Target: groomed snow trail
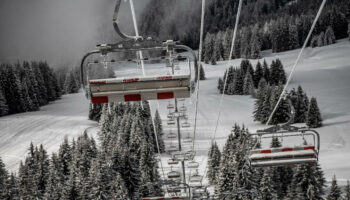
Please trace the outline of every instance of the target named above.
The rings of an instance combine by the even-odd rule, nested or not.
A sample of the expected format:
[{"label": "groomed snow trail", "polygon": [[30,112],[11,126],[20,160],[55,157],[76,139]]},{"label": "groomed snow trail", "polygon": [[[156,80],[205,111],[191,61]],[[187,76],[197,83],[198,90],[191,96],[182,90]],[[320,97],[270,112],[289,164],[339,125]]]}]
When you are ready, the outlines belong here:
[{"label": "groomed snow trail", "polygon": [[[350,149],[350,87],[349,83],[350,71],[350,42],[346,40],[339,40],[336,44],[318,48],[307,48],[291,82],[290,89],[300,84],[310,97],[316,96],[324,121],[324,127],[317,129],[321,135],[321,143],[320,164],[329,180],[335,173],[338,179],[350,179],[350,161],[349,157]],[[24,158],[31,140],[35,145],[42,143],[49,153],[57,150],[65,135],[70,138],[79,136],[86,127],[97,126],[96,122],[88,121],[88,103],[83,94],[64,95],[61,100],[53,102],[49,105],[42,107],[40,111],[13,115],[0,118],[0,154],[8,169],[14,170],[18,168],[19,160]],[[217,107],[220,97],[217,87],[218,78],[223,76],[226,62],[218,62],[216,66],[204,65],[207,79],[201,82],[200,100],[198,114],[198,128],[196,136],[196,146],[197,154],[196,158],[200,163],[199,171],[203,174],[206,164],[208,150],[210,146],[210,137],[212,136],[218,111]],[[234,123],[243,124],[252,131],[262,128],[262,124],[253,121],[252,114],[254,107],[254,99],[247,96],[241,96],[231,95],[224,98],[221,118],[216,139],[220,147],[224,145],[227,136],[230,132]],[[295,60],[299,50],[278,53],[263,52],[263,58],[270,64],[273,59],[280,58],[288,74],[292,65]],[[168,101],[164,100],[159,102],[161,116],[164,121],[164,132],[168,134],[169,128],[166,124],[166,116],[168,112],[166,108]],[[125,65],[124,69],[118,69],[116,73],[120,76],[123,76],[122,70],[127,69],[129,76],[135,76],[143,71]],[[194,106],[188,98],[185,103],[189,109],[189,121],[193,126]],[[161,74],[166,71],[154,71],[155,65],[147,72],[147,65],[145,74]],[[233,60],[233,66],[239,66],[241,59]],[[183,130],[186,137],[186,130],[193,134],[193,127]],[[89,129],[89,134],[95,136],[97,131]],[[162,159],[167,168],[166,155]],[[252,64],[256,65],[257,60],[251,60]],[[153,101],[155,109],[158,104]],[[171,142],[166,138],[166,143]],[[175,125],[171,128],[175,131]]]},{"label": "groomed snow trail", "polygon": [[[27,153],[31,141],[35,145],[43,144],[51,157],[51,152],[56,152],[59,146],[63,141],[64,137],[68,136],[69,140],[78,136],[88,127],[96,127],[98,123],[88,120],[88,113],[89,103],[85,98],[83,93],[79,93],[77,94],[71,94],[62,96],[62,98],[58,100],[40,108],[40,111],[23,113],[2,117],[0,119],[0,156],[3,160],[9,170],[17,172],[20,160],[23,160]],[[87,129],[89,135],[95,135],[96,131],[92,129]]]}]

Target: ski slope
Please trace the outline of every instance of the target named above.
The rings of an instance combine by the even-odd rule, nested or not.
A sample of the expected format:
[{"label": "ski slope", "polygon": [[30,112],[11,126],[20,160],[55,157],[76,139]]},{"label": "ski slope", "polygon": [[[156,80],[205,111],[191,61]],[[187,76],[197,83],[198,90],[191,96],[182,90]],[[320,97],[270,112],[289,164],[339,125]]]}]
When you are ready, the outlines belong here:
[{"label": "ski slope", "polygon": [[[34,112],[23,113],[2,117],[0,119],[0,156],[6,165],[7,169],[16,172],[20,162],[27,154],[30,143],[31,141],[35,145],[43,144],[49,155],[53,152],[57,151],[65,136],[71,139],[78,136],[88,127],[96,127],[98,123],[88,120],[88,112],[89,104],[82,92],[77,94],[71,94],[62,96],[62,98],[40,108],[40,111]],[[96,133],[96,130],[87,129],[89,134]]]},{"label": "ski slope", "polygon": [[[335,173],[338,179],[350,179],[350,161],[349,157],[350,149],[350,87],[349,83],[350,73],[350,42],[346,40],[339,40],[336,44],[318,48],[307,48],[291,82],[290,88],[296,87],[300,84],[310,97],[316,96],[324,121],[324,127],[317,129],[321,136],[321,143],[320,164],[329,180]],[[98,123],[88,120],[88,103],[83,94],[64,95],[61,99],[41,108],[38,112],[23,113],[0,118],[0,154],[8,169],[16,170],[19,162],[26,154],[30,141],[36,144],[43,144],[49,153],[57,150],[65,135],[69,136],[69,138],[76,137],[87,127],[95,127]],[[218,78],[222,76],[227,66],[227,61],[214,65],[204,65],[207,80],[200,82],[199,105],[197,126],[195,148],[197,152],[196,160],[200,163],[199,171],[203,174],[206,164],[208,151],[215,127],[220,97],[217,87]],[[225,95],[221,114],[221,118],[216,136],[216,140],[221,148],[224,144],[227,136],[230,132],[234,123],[243,124],[252,131],[263,128],[261,124],[253,121],[252,114],[254,107],[254,99],[248,96]],[[294,50],[281,53],[272,53],[268,51],[263,52],[263,56],[269,64],[276,58],[280,58],[288,74],[300,50]],[[164,121],[163,125],[166,133],[171,129],[175,130],[175,126],[171,127],[166,125],[166,116],[168,112],[166,108],[168,101],[164,100],[159,102],[152,102],[153,109],[158,109]],[[189,111],[189,123],[194,124],[194,98],[184,101]],[[142,71],[126,65],[129,74],[136,75]],[[164,73],[156,69],[151,66],[145,74]],[[167,156],[163,155],[162,159],[166,174],[170,169],[166,163]],[[183,130],[183,135],[193,134],[193,126]],[[119,68],[116,73],[120,76],[126,74],[125,69]],[[234,66],[239,66],[241,60],[237,59],[232,62]],[[96,136],[97,128],[88,131],[91,135]],[[166,144],[172,143],[169,139],[165,139]],[[184,149],[190,149],[189,145],[184,145]],[[251,60],[254,66],[258,60]]]}]

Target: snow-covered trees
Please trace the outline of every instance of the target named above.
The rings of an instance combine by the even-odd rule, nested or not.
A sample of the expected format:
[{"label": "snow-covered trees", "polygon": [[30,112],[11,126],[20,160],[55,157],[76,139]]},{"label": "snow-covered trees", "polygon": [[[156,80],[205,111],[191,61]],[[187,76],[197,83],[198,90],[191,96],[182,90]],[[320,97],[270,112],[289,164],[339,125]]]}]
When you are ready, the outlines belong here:
[{"label": "snow-covered trees", "polygon": [[73,93],[77,93],[79,89],[79,84],[77,80],[77,76],[76,78],[74,71],[71,71],[67,73],[66,76],[64,84],[64,89],[65,93],[69,94]]},{"label": "snow-covered trees", "polygon": [[[309,103],[309,99],[307,95],[303,90],[301,86],[299,86],[296,92],[294,88],[289,92],[289,97],[295,110],[294,123],[305,123],[312,128],[316,128],[322,126],[322,120],[319,108],[318,109],[316,98],[313,98],[312,102]],[[263,123],[266,123],[270,114],[272,110],[275,106],[280,95],[282,91],[283,85],[275,86],[269,86],[263,78],[259,85],[256,94],[255,108],[253,112],[254,118],[255,121],[259,121]],[[288,104],[286,100],[282,100],[279,105],[272,119],[271,123],[273,124],[285,122],[289,119],[289,115],[290,109]]]},{"label": "snow-covered trees", "polygon": [[221,157],[221,153],[215,141],[211,144],[211,146],[208,153],[208,164],[207,162],[208,167],[207,178],[209,179],[209,183],[215,186],[218,173],[220,162]]},{"label": "snow-covered trees", "polygon": [[334,33],[334,32],[331,26],[328,26],[325,33],[324,38],[324,45],[328,45],[333,44],[337,41],[335,41],[336,39]]},{"label": "snow-covered trees", "polygon": [[253,69],[252,65],[249,60],[242,60],[240,68],[236,68],[230,67],[224,74],[223,78],[219,78],[218,83],[218,88],[221,94],[223,92],[224,82],[227,73],[227,82],[225,90],[225,94],[234,95],[251,95],[255,98],[255,90],[259,85],[260,80],[263,78],[266,80],[264,81],[272,84],[270,85],[277,85],[281,83],[286,83],[286,76],[281,62],[278,58],[277,60],[272,62],[270,70],[265,60],[263,65],[263,67],[259,61],[256,66],[256,70]]},{"label": "snow-covered trees", "polygon": [[316,128],[322,126],[322,119],[320,111],[318,107],[317,101],[315,97],[312,97],[310,101],[309,107],[308,107],[306,123],[310,128]]},{"label": "snow-covered trees", "polygon": [[39,110],[39,106],[45,105],[50,101],[55,100],[60,97],[61,93],[56,79],[47,63],[42,62],[38,63],[34,62],[33,63],[23,62],[23,64],[18,63],[14,65],[8,64],[0,64],[0,116],[22,112]]},{"label": "snow-covered trees", "polygon": [[339,187],[338,186],[337,181],[335,175],[334,176],[332,180],[332,183],[329,194],[327,196],[327,200],[341,200],[342,198],[342,193]]},{"label": "snow-covered trees", "polygon": [[347,184],[344,189],[344,195],[343,199],[346,200],[350,200],[350,182],[348,181],[347,180]]},{"label": "snow-covered trees", "polygon": [[200,65],[200,78],[199,76],[200,80],[205,80],[206,78],[204,69],[202,65]]}]

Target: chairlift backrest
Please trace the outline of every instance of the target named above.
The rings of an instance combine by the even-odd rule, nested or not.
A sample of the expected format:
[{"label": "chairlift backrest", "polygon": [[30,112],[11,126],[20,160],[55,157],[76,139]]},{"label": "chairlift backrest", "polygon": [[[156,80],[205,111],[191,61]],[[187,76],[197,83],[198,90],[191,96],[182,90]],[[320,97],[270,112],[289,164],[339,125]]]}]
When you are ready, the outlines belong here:
[{"label": "chairlift backrest", "polygon": [[[290,165],[309,164],[316,164],[318,160],[319,148],[319,135],[316,131],[307,129],[302,129],[299,133],[284,131],[286,132],[278,132],[278,134],[283,134],[280,136],[276,136],[276,131],[269,133],[257,133],[264,136],[269,135],[274,135],[274,137],[292,137],[297,136],[301,137],[308,136],[313,136],[313,145],[303,145],[291,147],[285,147],[287,146],[282,147],[262,149],[252,149],[250,152],[249,159],[252,167],[269,167]],[[271,138],[270,136],[265,138]],[[255,133],[251,135],[256,135]]]}]

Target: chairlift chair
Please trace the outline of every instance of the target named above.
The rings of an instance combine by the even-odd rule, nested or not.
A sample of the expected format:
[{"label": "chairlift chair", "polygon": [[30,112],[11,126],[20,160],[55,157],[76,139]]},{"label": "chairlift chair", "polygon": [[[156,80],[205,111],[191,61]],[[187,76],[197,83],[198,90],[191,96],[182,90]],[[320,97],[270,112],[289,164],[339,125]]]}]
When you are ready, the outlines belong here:
[{"label": "chairlift chair", "polygon": [[193,160],[196,154],[197,153],[193,150],[188,150],[190,151],[185,152],[185,154],[188,159],[189,160]]},{"label": "chairlift chair", "polygon": [[170,158],[169,160],[168,158],[168,165],[177,165],[179,162],[179,160],[174,158]]},{"label": "chairlift chair", "polygon": [[183,137],[183,142],[186,143],[192,143],[193,142],[193,138],[188,135],[188,137],[187,135],[184,139]]},{"label": "chairlift chair", "polygon": [[181,112],[186,112],[187,110],[187,109],[184,105],[180,107],[179,110]]},{"label": "chairlift chair", "polygon": [[[250,152],[249,159],[252,167],[266,167],[283,166],[305,164],[316,164],[318,160],[319,149],[320,143],[319,134],[315,130],[309,129],[301,129],[294,127],[288,126],[287,130],[281,130],[281,127],[272,127],[273,129],[262,131],[251,135],[260,135],[262,139],[277,137],[278,138],[296,137],[300,137],[311,136],[313,139],[313,145],[305,145],[305,144],[292,147],[282,147],[262,149],[252,149]],[[284,126],[283,129],[286,129]]]},{"label": "chairlift chair", "polygon": [[[117,0],[117,2],[113,17],[113,25],[116,32],[123,40],[117,43],[111,44],[103,44],[97,45],[95,50],[88,53],[82,58],[80,71],[81,75],[82,86],[92,104],[115,102],[124,102],[137,101],[156,100],[180,98],[189,98],[193,92],[192,88],[196,83],[198,78],[197,76],[199,68],[196,55],[192,49],[184,45],[179,45],[170,39],[165,42],[159,42],[149,37],[131,36],[124,34],[120,29],[118,23],[118,14],[121,2],[121,0]],[[191,60],[185,56],[178,55],[177,51],[188,51],[194,59],[194,73],[192,73],[190,61],[188,66],[190,70],[187,74],[169,75],[155,75],[138,77],[140,76],[128,78],[122,77],[90,80],[86,81],[87,73],[86,75],[87,59],[94,55],[100,55],[105,56],[113,54],[120,58],[120,54],[142,52],[144,51],[151,52],[160,51],[167,56],[161,57],[157,60],[181,60],[184,56],[189,61]],[[128,58],[123,60],[115,60],[116,63],[127,62]]]},{"label": "chairlift chair", "polygon": [[199,163],[194,161],[191,161],[187,163],[187,168],[192,169],[197,169],[199,167]]},{"label": "chairlift chair", "polygon": [[173,104],[169,102],[169,104],[167,106],[168,109],[174,109],[174,104]]},{"label": "chairlift chair", "polygon": [[174,115],[170,110],[167,116],[168,119],[172,119],[174,116]]},{"label": "chairlift chair", "polygon": [[184,122],[180,125],[184,128],[186,128],[190,127],[190,123],[187,121]]},{"label": "chairlift chair", "polygon": [[170,179],[177,179],[181,177],[181,176],[180,172],[176,171],[172,171],[174,170],[171,171],[167,173],[167,177]]},{"label": "chairlift chair", "polygon": [[168,153],[172,153],[178,151],[178,147],[175,146],[175,145],[170,145],[167,149],[167,151]]},{"label": "chairlift chair", "polygon": [[173,119],[169,119],[167,122],[168,125],[175,125],[176,121]]},{"label": "chairlift chair", "polygon": [[201,199],[201,200],[205,199],[209,199],[209,192],[208,192],[206,187],[202,186],[194,186],[196,187],[192,187],[192,198],[195,199]]},{"label": "chairlift chair", "polygon": [[203,177],[204,176],[199,175],[198,173],[198,169],[196,169],[193,174],[192,171],[189,177],[189,182],[192,183],[201,182]]},{"label": "chairlift chair", "polygon": [[176,134],[172,132],[171,131],[168,135],[168,139],[172,139],[177,138],[177,134]]}]

